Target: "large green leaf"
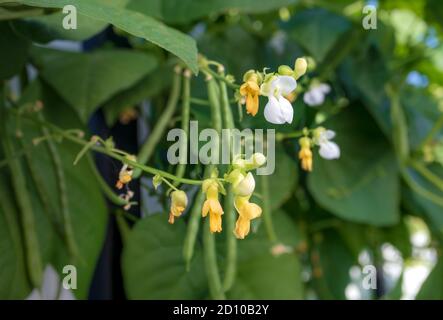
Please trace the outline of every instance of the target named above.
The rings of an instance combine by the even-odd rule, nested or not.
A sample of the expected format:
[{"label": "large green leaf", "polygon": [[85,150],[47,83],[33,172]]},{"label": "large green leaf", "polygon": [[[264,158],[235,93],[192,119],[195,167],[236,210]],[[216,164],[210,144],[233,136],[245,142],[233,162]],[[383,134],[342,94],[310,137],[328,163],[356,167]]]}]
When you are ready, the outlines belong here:
[{"label": "large green leaf", "polygon": [[[267,238],[263,226],[257,234],[251,234],[244,240],[238,241],[238,257],[237,274],[236,281],[227,296],[231,299],[303,299],[303,286],[301,280],[301,267],[297,256],[293,253],[286,253],[276,256],[271,254],[272,245]],[[294,222],[289,219],[283,211],[276,211],[274,215],[275,226],[280,240],[282,240],[284,245],[289,245],[294,248],[300,239],[300,233]]]},{"label": "large green leaf", "polygon": [[145,218],[136,224],[127,239],[122,258],[122,266],[126,293],[130,299],[201,299],[207,295],[206,278],[203,266],[203,261],[200,247],[196,248],[190,271],[187,272],[182,253],[183,249],[183,242],[186,231],[183,221],[179,220],[173,225],[168,224],[166,214],[156,214]]},{"label": "large green leaf", "polygon": [[154,69],[156,65],[156,60],[150,55],[142,53],[125,50],[107,50],[90,53],[85,53],[65,52],[47,49],[34,50],[34,55],[41,70],[41,75],[70,105],[76,109],[83,121],[87,121],[90,115],[103,103],[117,93],[132,86]]},{"label": "large green leaf", "polygon": [[260,13],[268,11],[293,4],[298,0],[278,0],[268,1],[246,0],[149,0],[145,1],[133,0],[128,4],[128,8],[156,17],[170,23],[185,23],[215,13],[226,12],[229,10],[237,10],[246,13]]},{"label": "large green leaf", "polygon": [[341,149],[341,157],[337,160],[325,160],[316,155],[314,159],[314,170],[309,176],[308,183],[309,189],[319,204],[339,217],[355,222],[366,223],[377,226],[384,226],[396,224],[399,219],[399,178],[394,153],[377,127],[362,107],[352,106],[323,125],[337,132],[337,142]]},{"label": "large green leaf", "polygon": [[340,15],[321,9],[309,9],[296,14],[289,22],[284,25],[284,29],[288,30],[291,37],[297,41],[305,49],[319,62],[323,60],[339,39],[342,36],[351,28],[351,24],[347,19]]},{"label": "large green leaf", "polygon": [[32,6],[56,8],[62,8],[67,5],[74,5],[77,9],[78,13],[91,18],[109,23],[135,36],[143,38],[153,43],[174,54],[184,61],[194,73],[198,73],[197,52],[195,41],[190,37],[174,29],[170,28],[156,20],[150,17],[137,12],[122,8],[117,8],[111,5],[107,1],[101,0],[21,0],[18,2]]}]

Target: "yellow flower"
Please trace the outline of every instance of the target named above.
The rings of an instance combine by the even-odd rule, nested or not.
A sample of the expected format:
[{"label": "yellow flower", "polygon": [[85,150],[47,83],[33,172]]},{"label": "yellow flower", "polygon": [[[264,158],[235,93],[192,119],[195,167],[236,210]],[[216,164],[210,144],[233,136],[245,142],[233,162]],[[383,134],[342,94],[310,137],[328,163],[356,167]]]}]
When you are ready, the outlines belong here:
[{"label": "yellow flower", "polygon": [[256,218],[260,216],[262,212],[261,207],[256,204],[249,202],[250,196],[245,197],[237,196],[234,202],[235,207],[239,215],[234,232],[235,236],[239,239],[244,239],[248,234],[250,230],[250,224],[251,220]]},{"label": "yellow flower", "polygon": [[223,215],[223,210],[221,205],[218,199],[218,191],[219,187],[217,182],[211,179],[209,179],[204,181],[203,186],[203,190],[206,194],[206,200],[203,205],[202,212],[202,216],[206,217],[209,212],[210,231],[213,233],[222,231],[222,220],[221,216]]},{"label": "yellow flower", "polygon": [[257,115],[259,104],[259,99],[260,87],[258,83],[258,77],[255,73],[250,75],[240,87],[240,94],[244,97],[246,97],[246,107],[247,113],[253,116]]},{"label": "yellow flower", "polygon": [[299,153],[299,158],[301,161],[301,166],[303,170],[308,171],[312,171],[312,152],[310,147],[311,143],[310,139],[308,137],[304,137],[299,140],[299,143],[301,147],[301,149]]},{"label": "yellow flower", "polygon": [[180,217],[186,208],[188,201],[187,196],[185,192],[180,190],[176,190],[171,193],[171,204],[168,223],[172,224],[174,223],[175,217]]},{"label": "yellow flower", "polygon": [[117,189],[122,189],[124,185],[128,184],[132,179],[133,170],[130,168],[125,163],[121,169],[119,174],[119,178],[116,184]]},{"label": "yellow flower", "polygon": [[[117,189],[121,189],[132,180],[133,170],[133,168],[127,164],[124,164],[121,169],[119,173],[119,178],[115,186],[116,186]],[[132,161],[136,161],[135,157],[131,155],[127,155],[126,157],[127,159]]]}]

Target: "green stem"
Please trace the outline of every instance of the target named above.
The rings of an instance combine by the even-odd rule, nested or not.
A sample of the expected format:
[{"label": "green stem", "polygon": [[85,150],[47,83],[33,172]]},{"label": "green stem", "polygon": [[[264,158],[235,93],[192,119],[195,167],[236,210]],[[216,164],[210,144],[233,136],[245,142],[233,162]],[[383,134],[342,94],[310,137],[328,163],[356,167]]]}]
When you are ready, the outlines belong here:
[{"label": "green stem", "polygon": [[190,99],[190,103],[197,105],[205,106],[209,106],[209,102],[206,100],[198,98],[192,97]]},{"label": "green stem", "polygon": [[240,88],[240,86],[231,82],[227,80],[225,76],[222,76],[215,72],[211,69],[209,67],[205,67],[201,69],[201,70],[209,74],[214,78],[225,83],[228,86],[231,88],[236,90]]},{"label": "green stem", "polygon": [[438,205],[443,207],[443,197],[441,197],[433,193],[419,185],[410,175],[405,169],[401,171],[402,175],[402,176],[405,181],[413,191],[434,203]]},{"label": "green stem", "polygon": [[431,129],[423,140],[420,144],[418,148],[418,150],[420,150],[430,142],[431,142],[435,135],[440,131],[443,126],[443,113],[437,120],[434,124],[433,128]]},{"label": "green stem", "polygon": [[111,201],[114,204],[120,206],[124,206],[130,203],[131,202],[127,201],[115,193],[105,180],[104,180],[102,176],[98,170],[91,156],[89,155],[87,156],[89,165],[96,179],[99,184],[102,191],[105,195],[107,199]]},{"label": "green stem", "polygon": [[265,222],[265,227],[268,237],[271,242],[277,242],[277,237],[274,228],[272,218],[272,213],[269,194],[269,185],[268,176],[264,175],[261,176],[262,192],[263,215],[264,224]]},{"label": "green stem", "polygon": [[419,173],[436,187],[441,191],[443,192],[443,180],[423,165],[415,161],[411,161],[411,163],[412,167],[416,169]]},{"label": "green stem", "polygon": [[[184,74],[183,84],[182,103],[182,112],[181,116],[182,128],[181,128],[185,134],[185,139],[181,139],[179,148],[180,152],[180,156],[179,163],[176,170],[176,176],[180,178],[184,176],[185,172],[188,155],[188,140],[189,130],[190,108],[191,80],[191,74],[189,70],[186,70]],[[179,184],[176,180],[173,186],[178,186]]]},{"label": "green stem", "polygon": [[[137,157],[138,161],[142,164],[146,164],[150,159],[154,151],[162,137],[165,130],[175,111],[180,94],[181,75],[179,70],[175,70],[175,72],[172,83],[171,91],[166,107],[163,112],[159,118],[157,123],[151,133],[149,137],[142,146]],[[136,178],[140,176],[142,171],[140,168],[136,168],[134,171],[133,177]]]},{"label": "green stem", "polygon": [[403,110],[400,104],[400,99],[398,91],[394,86],[388,86],[386,89],[391,101],[391,120],[393,125],[394,147],[397,157],[399,165],[403,166],[409,157],[410,149],[409,151],[408,131],[406,118]]},{"label": "green stem", "polygon": [[[92,146],[90,150],[104,154],[123,163],[125,163],[133,167],[152,175],[158,175],[168,179],[191,185],[202,185],[202,180],[197,180],[182,178],[175,177],[175,175],[169,173],[149,166],[143,165],[135,161],[130,160],[125,156],[118,154],[112,150],[110,150],[101,146]],[[56,133],[65,139],[80,145],[85,145],[90,142],[83,139],[68,133],[64,130],[46,121],[37,119],[31,116],[21,115],[26,117],[32,121],[36,123],[44,126]],[[19,116],[14,109],[9,109],[8,111],[17,116]]]},{"label": "green stem", "polygon": [[298,130],[300,131],[296,131],[289,133],[277,133],[276,136],[276,140],[278,141],[282,141],[286,139],[290,139],[302,137],[304,134],[303,130]]}]

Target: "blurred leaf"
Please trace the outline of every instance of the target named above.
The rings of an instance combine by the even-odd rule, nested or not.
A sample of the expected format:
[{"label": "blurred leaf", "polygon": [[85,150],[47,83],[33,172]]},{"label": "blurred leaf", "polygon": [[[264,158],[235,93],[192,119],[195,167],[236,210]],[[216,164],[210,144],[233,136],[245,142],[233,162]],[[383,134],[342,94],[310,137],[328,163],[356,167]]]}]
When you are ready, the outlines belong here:
[{"label": "blurred leaf", "polygon": [[77,112],[83,121],[87,121],[92,113],[103,103],[117,93],[134,85],[155,68],[157,63],[154,57],[148,54],[125,50],[106,50],[89,53],[83,53],[65,52],[41,48],[34,50],[33,54],[41,71],[41,75]]},{"label": "blurred leaf", "polygon": [[[276,145],[275,156],[275,171],[269,177],[270,202],[272,210],[276,210],[291,196],[294,185],[297,183],[298,175],[298,167],[294,160],[290,157],[280,148]],[[256,189],[259,194],[261,191],[261,178],[256,178]],[[269,163],[270,160],[271,162],[270,155],[267,155]]]},{"label": "blurred leaf", "polygon": [[337,160],[325,160],[316,155],[314,161],[314,170],[309,176],[308,183],[309,189],[319,204],[341,218],[356,222],[365,223],[377,226],[386,226],[396,224],[399,219],[399,180],[395,156],[383,136],[370,118],[361,107],[351,106],[349,109],[328,121],[324,126],[335,131],[337,135],[337,142],[341,149],[341,157]]},{"label": "blurred leaf", "polygon": [[17,34],[11,27],[10,22],[0,22],[0,47],[2,48],[0,51],[0,59],[2,62],[0,66],[0,81],[10,78],[21,71],[25,64],[28,56],[28,51],[30,42]]},{"label": "blurred leaf", "polygon": [[287,23],[282,27],[288,31],[291,38],[299,42],[302,47],[307,50],[310,55],[312,55],[317,62],[322,62],[328,53],[334,46],[340,37],[344,35],[346,31],[350,30],[351,24],[347,19],[341,16],[323,9],[309,9],[298,13]]},{"label": "blurred leaf", "polygon": [[127,239],[122,258],[122,267],[126,293],[130,299],[201,299],[207,294],[206,279],[200,247],[197,245],[189,272],[187,272],[182,252],[186,229],[182,220],[177,220],[174,225],[168,224],[166,214],[157,214],[144,218],[135,225]]},{"label": "blurred leaf", "polygon": [[[262,226],[258,234],[251,234],[244,240],[238,241],[238,256],[237,277],[233,287],[228,293],[229,299],[303,299],[303,286],[301,280],[301,266],[297,256],[293,253],[285,253],[278,256],[271,255],[272,244],[269,242]],[[295,246],[300,233],[295,223],[288,218],[282,211],[274,212],[275,227],[280,240],[286,245]]]},{"label": "blurred leaf", "polygon": [[312,253],[313,269],[314,284],[321,299],[346,299],[345,290],[347,286],[351,281],[349,271],[351,267],[357,263],[356,257],[349,250],[346,244],[335,231],[330,230],[320,234],[321,239],[317,245],[317,250]]},{"label": "blurred leaf", "polygon": [[416,297],[417,300],[443,300],[443,261],[440,256],[437,263],[432,270],[422,285]]},{"label": "blurred leaf", "polygon": [[128,9],[130,9],[141,12],[145,14],[151,15],[168,23],[186,23],[191,21],[211,14],[228,12],[230,9],[244,13],[260,13],[276,9],[296,3],[298,0],[279,0],[267,1],[245,0],[150,0],[144,1],[132,0],[128,5]]},{"label": "blurred leaf", "polygon": [[145,99],[147,99],[157,95],[170,84],[173,72],[169,66],[162,66],[153,71],[146,76],[134,85],[133,86],[118,93],[112,97],[104,104],[102,108],[104,112],[106,121],[108,126],[112,126],[117,120],[120,114],[125,108],[133,106],[140,103]]},{"label": "blurred leaf", "polygon": [[[435,234],[438,238],[443,239],[443,217],[442,213],[443,207],[431,201],[427,198],[420,194],[408,188],[409,189],[405,189],[406,195],[405,197],[408,198],[408,201],[414,201],[418,206],[419,212],[414,212],[420,214],[424,214],[425,217],[429,222],[428,226]],[[412,179],[419,185],[423,188],[436,195],[442,196],[442,192],[431,183],[416,172],[410,171]],[[443,168],[439,165],[432,165],[427,168],[435,175],[443,179]]]},{"label": "blurred leaf", "polygon": [[67,5],[74,5],[79,13],[91,18],[109,23],[135,36],[143,38],[153,43],[174,54],[184,61],[194,73],[198,73],[197,52],[195,41],[190,37],[174,29],[170,28],[150,17],[143,14],[122,8],[117,8],[102,0],[20,0],[20,2],[31,6],[61,8]]}]

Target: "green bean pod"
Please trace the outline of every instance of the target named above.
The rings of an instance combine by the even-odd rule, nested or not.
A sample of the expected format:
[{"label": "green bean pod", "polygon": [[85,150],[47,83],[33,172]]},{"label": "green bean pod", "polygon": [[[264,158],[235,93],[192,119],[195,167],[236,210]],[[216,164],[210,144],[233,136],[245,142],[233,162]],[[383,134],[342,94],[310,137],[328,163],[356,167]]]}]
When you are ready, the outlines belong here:
[{"label": "green bean pod", "polygon": [[268,237],[271,242],[275,242],[277,241],[277,237],[274,228],[272,218],[272,213],[269,195],[269,183],[268,176],[264,175],[261,176],[262,194],[263,214],[263,218],[267,235]]},{"label": "green bean pod", "polygon": [[[185,70],[184,75],[183,87],[182,98],[182,110],[181,117],[182,129],[185,134],[185,139],[181,139],[179,164],[177,165],[176,176],[182,178],[184,175],[186,167],[186,162],[188,154],[188,140],[189,128],[190,110],[191,78],[190,80],[191,74],[189,70]],[[174,186],[178,186],[180,182],[174,181]],[[185,150],[185,152],[182,151]]]},{"label": "green bean pod", "polygon": [[2,142],[5,155],[8,160],[13,188],[21,215],[21,224],[24,234],[24,240],[25,244],[27,269],[31,283],[36,288],[40,288],[42,283],[43,273],[43,266],[40,252],[40,248],[36,228],[35,218],[30,197],[27,191],[26,180],[20,160],[11,156],[14,154],[14,148],[6,129],[6,125],[8,122],[4,112],[1,112],[1,118],[5,119],[2,125]]},{"label": "green bean pod", "polygon": [[[226,257],[225,270],[223,282],[223,288],[226,293],[231,288],[235,280],[237,260],[237,240],[233,232],[230,232],[235,229],[235,220],[234,195],[231,185],[227,189],[227,194],[225,198],[224,205],[225,226],[228,231],[226,235]],[[223,113],[224,126],[228,129],[235,129],[234,121],[228,95],[226,83],[222,81],[219,81],[219,85],[221,94],[221,102]]]},{"label": "green bean pod", "polygon": [[[174,75],[170,95],[166,107],[157,122],[149,137],[145,142],[141,148],[137,157],[138,162],[142,164],[146,164],[150,159],[157,145],[162,138],[163,134],[167,127],[169,122],[174,114],[180,94],[181,79],[182,77],[177,67]],[[139,168],[134,169],[133,177],[135,178],[139,177],[142,172]]]}]

